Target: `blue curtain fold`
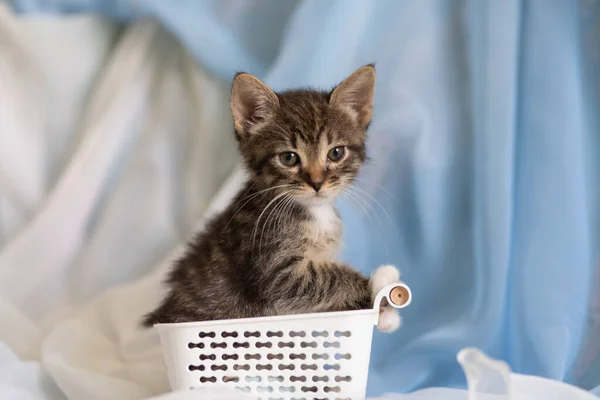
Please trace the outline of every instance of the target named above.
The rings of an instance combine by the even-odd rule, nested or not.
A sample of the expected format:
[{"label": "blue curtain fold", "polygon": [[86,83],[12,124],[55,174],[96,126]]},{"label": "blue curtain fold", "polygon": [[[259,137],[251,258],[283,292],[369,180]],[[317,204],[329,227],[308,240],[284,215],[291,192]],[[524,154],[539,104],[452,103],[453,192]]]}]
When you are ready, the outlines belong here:
[{"label": "blue curtain fold", "polygon": [[233,1],[161,0],[132,1],[118,0],[13,0],[13,7],[24,14],[45,13],[98,12],[125,20],[154,17],[173,33],[208,70],[227,81],[239,70],[254,73],[276,89],[308,85],[328,89],[361,65],[375,62],[378,76],[374,118],[369,135],[369,161],[352,195],[339,201],[346,224],[344,259],[366,273],[381,264],[396,264],[415,295],[413,304],[403,312],[404,327],[392,335],[375,333],[367,394],[410,391],[427,386],[464,387],[464,377],[454,357],[465,346],[477,346],[491,356],[506,360],[514,371],[564,381],[600,393],[600,122],[600,2],[592,0],[441,0]]}]

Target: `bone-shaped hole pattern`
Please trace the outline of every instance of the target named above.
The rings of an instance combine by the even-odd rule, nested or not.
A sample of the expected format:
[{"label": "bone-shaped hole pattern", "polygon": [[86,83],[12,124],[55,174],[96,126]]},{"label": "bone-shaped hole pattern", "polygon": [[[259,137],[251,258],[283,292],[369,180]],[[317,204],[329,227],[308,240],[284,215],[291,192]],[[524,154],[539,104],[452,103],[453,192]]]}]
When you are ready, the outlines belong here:
[{"label": "bone-shaped hole pattern", "polygon": [[[218,382],[229,384],[246,393],[254,392],[263,400],[282,400],[286,399],[309,400],[321,399],[326,400],[345,400],[347,397],[330,397],[343,391],[343,385],[352,381],[352,376],[338,373],[346,361],[352,358],[352,346],[344,347],[344,341],[352,336],[352,332],[345,330],[330,331],[326,330],[256,330],[238,331],[231,328],[227,330],[206,331],[198,332],[198,342],[188,342],[188,351],[203,352],[196,357],[202,362],[188,366],[189,373],[199,374],[197,380],[201,385],[214,384]],[[270,371],[288,372],[288,375],[261,375]],[[310,394],[310,397],[290,397],[292,393]],[[211,371],[218,375],[203,376],[202,371]],[[288,397],[271,397],[275,393],[280,393]],[[239,363],[242,359],[247,363]],[[270,361],[265,363],[262,359]]]}]

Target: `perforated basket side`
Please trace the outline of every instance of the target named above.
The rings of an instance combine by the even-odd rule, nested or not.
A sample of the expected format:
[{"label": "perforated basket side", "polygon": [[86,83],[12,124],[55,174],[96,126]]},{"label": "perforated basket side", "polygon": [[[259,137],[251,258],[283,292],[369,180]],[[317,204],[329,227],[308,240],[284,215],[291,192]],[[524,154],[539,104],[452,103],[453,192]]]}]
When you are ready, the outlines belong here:
[{"label": "perforated basket side", "polygon": [[[379,315],[378,306],[368,310],[322,313],[191,323],[156,325],[160,334],[171,387],[175,390],[207,386],[228,386],[254,395],[260,400],[361,399],[365,396],[373,328],[377,323]],[[402,285],[396,284],[383,288],[374,301],[376,305],[384,298],[394,298],[392,291]],[[406,291],[402,292],[403,302],[394,306],[400,308],[410,304],[410,291],[406,286]]]},{"label": "perforated basket side", "polygon": [[337,313],[323,313],[315,317],[300,316],[296,318],[278,317],[217,324],[187,324],[160,329],[169,370],[176,371],[169,377],[172,389],[183,389],[208,385],[219,385],[232,386],[244,392],[257,395],[260,399],[319,398],[364,398],[374,321],[378,315],[372,310]]}]

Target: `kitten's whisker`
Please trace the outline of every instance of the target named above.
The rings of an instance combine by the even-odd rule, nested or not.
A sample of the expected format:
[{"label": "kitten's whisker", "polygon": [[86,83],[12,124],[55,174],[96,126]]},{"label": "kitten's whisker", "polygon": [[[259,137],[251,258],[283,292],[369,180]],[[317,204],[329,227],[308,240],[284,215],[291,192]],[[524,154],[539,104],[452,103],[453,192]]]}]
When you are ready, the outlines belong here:
[{"label": "kitten's whisker", "polygon": [[[402,208],[413,221],[416,221],[416,218],[413,213],[410,212],[402,203],[402,202],[397,199],[388,191],[383,187],[379,185],[361,178],[355,177],[354,179],[359,181],[364,182],[369,185],[372,185],[382,191],[386,194],[397,204]],[[357,188],[359,187],[355,186],[353,186]]]},{"label": "kitten's whisker", "polygon": [[356,207],[354,203],[350,201],[345,197],[343,197],[343,196],[339,198],[344,201],[344,203],[348,205],[354,212],[356,214],[361,225],[361,229],[364,233],[365,229],[364,221],[360,212]]},{"label": "kitten's whisker", "polygon": [[369,222],[370,226],[374,226],[377,231],[379,231],[379,227],[377,224],[378,221],[373,219],[373,214],[369,213],[369,212],[365,206],[366,203],[368,207],[369,206],[363,199],[356,196],[357,195],[345,189],[343,189],[343,191],[348,197],[354,201],[363,212],[367,218],[368,223]]},{"label": "kitten's whisker", "polygon": [[340,188],[341,192],[346,195],[356,203],[361,209],[364,214],[368,217],[369,217],[369,214],[365,207],[353,196],[353,194],[344,188]]},{"label": "kitten's whisker", "polygon": [[240,199],[241,202],[247,198],[253,198],[268,191],[279,188],[291,187],[294,184],[282,184],[284,185],[279,185],[270,187],[265,189],[263,189],[247,197]]},{"label": "kitten's whisker", "polygon": [[256,183],[257,182],[252,182],[252,184],[251,184],[243,195],[241,199],[237,202],[236,203],[236,204],[242,201],[245,197],[255,185]]},{"label": "kitten's whisker", "polygon": [[273,203],[283,196],[292,191],[290,190],[283,192],[274,197],[267,205],[260,214],[254,225],[252,236],[252,253],[254,253],[255,247],[255,242],[258,225],[263,215]]},{"label": "kitten's whisker", "polygon": [[[342,187],[341,190],[347,196],[356,204],[358,205],[358,206],[363,212],[367,218],[367,220],[370,225],[374,225],[377,232],[379,232],[379,228],[372,218],[372,216],[364,206],[364,204],[358,199],[349,191]],[[362,224],[362,220],[361,218],[361,222]],[[364,226],[363,224],[363,228],[364,230]]]},{"label": "kitten's whisker", "polygon": [[[383,229],[382,222],[379,218],[374,209],[362,198],[356,193],[353,193],[346,189],[342,188],[343,192],[355,202],[363,211],[367,217],[370,226],[374,227],[377,237],[377,241],[381,247],[381,250],[387,255],[387,245],[382,239],[382,235],[380,229]],[[372,211],[373,209],[373,214],[370,214],[365,207],[364,204],[366,204]],[[375,219],[373,219],[373,215],[375,215]],[[364,230],[364,224],[363,227]]]},{"label": "kitten's whisker", "polygon": [[355,191],[356,187],[351,186],[347,186],[346,189],[352,193],[368,207],[377,220],[380,225],[381,229],[385,229],[385,226],[377,211],[360,192]]},{"label": "kitten's whisker", "polygon": [[[280,215],[282,209],[291,194],[288,194],[282,198],[275,206],[271,212],[270,212],[262,229],[261,236],[261,243],[262,241],[262,237],[264,232],[266,228],[268,233],[271,226],[272,230],[276,233],[278,226],[277,220]],[[261,246],[259,243],[259,249]],[[273,218],[270,216],[273,215]]]},{"label": "kitten's whisker", "polygon": [[287,192],[286,191],[286,196],[282,196],[284,197],[274,206],[272,210],[268,215],[266,220],[265,223],[262,228],[261,233],[259,244],[259,252],[262,247],[262,243],[265,230],[266,228],[268,232],[268,230],[269,224],[270,226],[271,217],[275,211],[277,217],[277,211],[283,203],[285,205],[285,201],[289,198],[291,190]]},{"label": "kitten's whisker", "polygon": [[[286,206],[293,198],[293,189],[288,192],[288,194],[282,198],[280,202],[276,205],[274,218],[269,223],[269,218],[267,218],[267,223],[264,225],[268,228],[272,224],[274,224],[273,231],[277,233],[281,233],[283,229],[280,224],[283,211]],[[262,245],[262,232],[261,234],[261,240],[259,246],[260,249]],[[265,228],[263,226],[263,231]]]},{"label": "kitten's whisker", "polygon": [[367,185],[371,185],[381,190],[385,193],[393,200],[396,202],[398,202],[398,201],[391,193],[381,186],[376,184],[373,182],[358,177],[354,177],[354,179],[361,182],[365,182]]},{"label": "kitten's whisker", "polygon": [[[364,211],[366,215],[370,217],[374,215],[377,219],[379,217],[378,216],[374,209],[365,199],[360,196],[360,194],[355,192],[351,191],[349,186],[343,189],[346,194],[354,199],[360,206]],[[369,208],[371,211],[371,213],[369,213]],[[379,222],[381,221],[376,221]]]},{"label": "kitten's whisker", "polygon": [[293,211],[294,206],[295,202],[295,199],[293,195],[291,195],[289,200],[286,203],[283,208],[282,214],[281,219],[282,217],[282,225],[281,230],[283,230],[283,227],[285,223],[286,223],[290,216],[290,212]]},{"label": "kitten's whisker", "polygon": [[[268,191],[279,188],[294,186],[291,184],[288,184],[284,185],[280,185],[261,190],[249,196],[246,202],[238,209],[236,211],[223,229],[224,230],[225,230],[234,218],[248,202],[260,195],[263,194]],[[246,198],[242,198],[242,199],[235,203],[234,206],[245,199]],[[250,189],[248,189],[247,193]]]},{"label": "kitten's whisker", "polygon": [[[353,187],[352,186],[348,186],[347,185],[346,190],[351,193],[359,199],[372,213],[379,221],[377,222],[382,223],[376,211],[370,203],[362,196],[360,192],[352,191]],[[380,227],[383,228],[383,226]]]},{"label": "kitten's whisker", "polygon": [[387,243],[382,238],[381,229],[382,231],[385,227],[379,215],[373,207],[363,198],[359,192],[355,192],[351,190],[354,187],[350,186],[346,186],[345,190],[351,193],[371,210],[379,226],[375,226],[377,234],[379,240],[377,240],[381,243],[382,249],[387,256],[388,252]]},{"label": "kitten's whisker", "polygon": [[289,211],[291,208],[295,199],[293,194],[290,194],[290,195],[282,208],[280,217],[281,221],[278,219],[277,223],[280,224],[280,222],[284,224],[286,220],[289,215]]},{"label": "kitten's whisker", "polygon": [[397,228],[395,224],[385,209],[381,204],[381,203],[374,198],[374,197],[364,190],[358,187],[352,185],[351,189],[356,189],[363,193],[376,203],[376,204],[384,213],[392,226],[397,230]]},{"label": "kitten's whisker", "polygon": [[282,210],[279,217],[278,216],[277,224],[280,225],[280,230],[282,230],[282,225],[286,222],[288,215],[289,217],[289,212],[291,209],[291,205],[293,205],[294,197],[293,195],[290,195],[282,208]]}]

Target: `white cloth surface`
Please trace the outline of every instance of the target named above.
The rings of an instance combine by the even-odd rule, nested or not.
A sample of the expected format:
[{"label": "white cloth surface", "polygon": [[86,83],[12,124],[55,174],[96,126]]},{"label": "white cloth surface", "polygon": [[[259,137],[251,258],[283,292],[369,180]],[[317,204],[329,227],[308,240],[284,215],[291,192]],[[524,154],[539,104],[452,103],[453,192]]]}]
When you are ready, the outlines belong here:
[{"label": "white cloth surface", "polygon": [[[232,174],[237,158],[228,107],[229,86],[208,76],[167,33],[151,22],[135,23],[121,32],[118,27],[99,17],[80,16],[57,20],[18,19],[0,5],[0,198],[0,398],[71,399],[140,399],[169,390],[158,338],[153,330],[139,329],[140,316],[154,307],[161,294],[161,283],[168,264],[194,228],[198,228],[211,200],[229,176],[234,188],[242,175]],[[227,199],[216,200],[212,204],[225,204]]]}]

